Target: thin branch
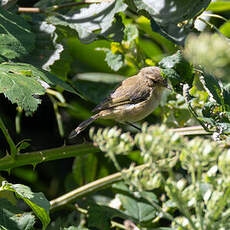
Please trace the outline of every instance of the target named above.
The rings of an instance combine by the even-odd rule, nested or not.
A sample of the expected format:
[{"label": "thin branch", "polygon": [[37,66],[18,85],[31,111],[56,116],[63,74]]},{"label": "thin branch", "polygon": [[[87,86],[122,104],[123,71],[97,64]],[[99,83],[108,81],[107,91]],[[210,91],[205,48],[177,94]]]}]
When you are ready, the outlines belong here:
[{"label": "thin branch", "polygon": [[59,111],[58,103],[51,94],[50,96],[49,94],[49,97],[53,105],[54,112],[55,114],[58,127],[59,133],[61,137],[64,137],[64,129],[61,115]]},{"label": "thin branch", "polygon": [[191,126],[193,127],[177,128],[171,130],[179,134],[180,135],[208,135],[212,134],[212,133],[205,131],[203,127],[201,126]]},{"label": "thin branch", "polygon": [[224,20],[225,22],[229,22],[227,21],[229,20],[224,17],[220,15],[209,13],[204,13],[206,14],[202,14],[202,16],[205,16],[218,18]]},{"label": "thin branch", "polygon": [[14,159],[11,155],[8,155],[0,159],[0,171],[4,170],[5,171],[9,171],[10,169],[26,165],[31,165],[36,166],[36,164],[53,160],[55,160],[73,157],[84,155],[90,153],[94,153],[99,152],[99,149],[91,144],[87,143],[89,144],[84,144],[65,146],[51,149],[25,153],[18,155],[16,155]]},{"label": "thin branch", "polygon": [[18,10],[19,13],[45,13],[45,11],[43,9],[35,7],[31,8],[33,7],[19,7]]},{"label": "thin branch", "polygon": [[207,25],[212,29],[217,32],[220,36],[226,38],[219,30],[216,26],[202,18],[198,18],[199,20],[203,22]]},{"label": "thin branch", "polygon": [[[51,209],[50,207],[51,210],[65,205],[73,201],[77,198],[88,195],[89,193],[94,192],[98,190],[109,186],[114,183],[119,181],[122,180],[122,175],[123,173],[127,173],[131,170],[130,169],[120,172],[116,173],[97,180],[73,190],[72,191],[61,196],[55,199],[50,201]],[[137,170],[139,170],[144,168],[148,166],[148,164],[143,164],[145,165],[141,165],[134,168]]]},{"label": "thin branch", "polygon": [[49,7],[47,7],[47,9],[38,8],[34,7],[35,8],[27,7],[19,7],[18,10],[19,13],[43,13],[50,12],[58,10],[65,8],[68,8],[77,6],[86,4],[99,3],[105,1],[107,1],[108,2],[112,0],[83,0],[85,1],[78,2],[68,3],[60,5],[56,5]]}]

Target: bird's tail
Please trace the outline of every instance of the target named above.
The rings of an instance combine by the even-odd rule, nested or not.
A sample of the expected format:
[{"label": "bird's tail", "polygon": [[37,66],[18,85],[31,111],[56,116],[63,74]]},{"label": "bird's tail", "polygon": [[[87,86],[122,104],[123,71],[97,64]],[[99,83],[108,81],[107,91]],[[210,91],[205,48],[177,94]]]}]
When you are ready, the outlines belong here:
[{"label": "bird's tail", "polygon": [[96,114],[94,115],[87,120],[86,120],[79,124],[79,126],[74,130],[70,133],[69,138],[74,138],[76,136],[85,129],[86,129],[88,125],[89,125],[99,117],[99,114]]}]

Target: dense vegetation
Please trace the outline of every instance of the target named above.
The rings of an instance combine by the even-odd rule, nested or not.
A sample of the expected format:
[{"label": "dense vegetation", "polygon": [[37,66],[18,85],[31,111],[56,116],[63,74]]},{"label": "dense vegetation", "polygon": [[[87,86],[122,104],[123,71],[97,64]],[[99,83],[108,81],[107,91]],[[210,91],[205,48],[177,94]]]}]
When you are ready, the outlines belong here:
[{"label": "dense vegetation", "polygon": [[[230,155],[229,144],[230,122],[230,1],[190,0],[95,0],[75,1],[57,0],[51,1],[41,0],[33,2],[9,0],[1,1],[0,14],[0,143],[0,179],[2,183],[0,189],[0,229],[46,229],[50,230],[63,229],[73,230],[94,229],[107,229],[204,230],[230,230]],[[135,74],[144,66],[160,66],[164,77],[168,79],[173,90],[165,91],[159,107],[147,119],[136,124],[141,130],[109,120],[98,120],[73,140],[68,138],[71,131],[82,121],[90,117],[92,108],[100,102],[124,79]]]}]

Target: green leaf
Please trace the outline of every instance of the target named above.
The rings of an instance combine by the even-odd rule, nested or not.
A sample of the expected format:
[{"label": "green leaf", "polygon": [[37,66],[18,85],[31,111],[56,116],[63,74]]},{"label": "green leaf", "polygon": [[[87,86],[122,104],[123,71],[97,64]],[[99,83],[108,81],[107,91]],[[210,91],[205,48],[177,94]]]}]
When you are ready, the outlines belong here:
[{"label": "green leaf", "polygon": [[222,25],[221,26],[219,29],[221,33],[225,35],[226,37],[230,38],[230,22],[227,22]]},{"label": "green leaf", "polygon": [[192,86],[193,80],[194,78],[192,66],[185,59],[180,51],[177,52],[177,53],[170,56],[164,58],[159,62],[159,66],[163,69],[162,71],[165,76],[170,80],[176,92],[181,93],[183,88],[183,84],[186,83]]},{"label": "green leaf", "polygon": [[157,210],[149,203],[146,200],[142,199],[138,199],[131,196],[130,196],[119,194],[119,196],[118,196],[122,204],[122,205],[126,211],[126,214],[136,219],[140,222],[147,222],[153,220],[157,215]]},{"label": "green leaf", "polygon": [[222,87],[220,85],[218,80],[213,76],[212,75],[205,72],[202,74],[205,76],[201,77],[200,76],[200,80],[206,90],[211,98],[215,100],[218,104],[222,105],[224,104],[223,93]]},{"label": "green leaf", "polygon": [[[13,69],[9,68],[11,66],[6,66],[5,64],[1,64],[0,67],[0,93],[4,93],[5,96],[13,103],[17,103],[17,105],[21,107],[27,112],[34,112],[37,108],[39,103],[40,105],[41,101],[41,100],[33,96],[38,95],[42,95],[45,93],[45,89],[37,79],[29,77],[26,72],[18,72],[17,69]],[[30,74],[29,70],[26,71]]]},{"label": "green leaf", "polygon": [[75,86],[82,96],[91,101],[97,104],[103,100],[115,87],[119,83],[123,80],[125,79],[125,78],[119,75],[104,73],[82,73],[77,75],[76,80],[73,81],[74,86]]},{"label": "green leaf", "polygon": [[24,63],[4,63],[0,65],[0,75],[2,70],[3,73],[3,71],[10,72],[10,71],[31,77],[33,77],[39,81],[41,81],[41,80],[45,82],[51,86],[59,86],[65,90],[70,92],[72,93],[76,93],[76,91],[70,86],[65,82],[58,78],[54,75],[44,70],[40,69],[37,68],[31,65]]},{"label": "green leaf", "polygon": [[168,1],[162,0],[155,1],[143,0],[134,0],[134,2],[138,10],[143,10],[147,11],[150,15],[158,24],[162,25],[166,25],[171,23],[176,24],[180,23],[181,22],[192,18],[196,16],[201,10],[206,8],[209,4],[211,0],[206,0],[202,1],[198,0],[172,0]]},{"label": "green leaf", "polygon": [[223,88],[223,90],[224,104],[229,106],[230,109],[230,84],[229,84],[227,85]]},{"label": "green leaf", "polygon": [[2,8],[0,8],[0,62],[17,58],[20,58],[24,56],[29,54],[30,51],[34,48],[35,38],[34,34],[30,31],[30,28],[26,21],[21,17],[15,14],[13,14],[7,11]]},{"label": "green leaf", "polygon": [[151,192],[143,192],[139,194],[141,198],[138,198],[134,197],[133,193],[131,193],[129,189],[125,184],[121,182],[122,183],[117,183],[113,185],[113,187],[116,191],[124,209],[126,214],[132,217],[140,222],[146,222],[150,221],[155,218],[157,214],[157,210],[145,199],[147,197],[154,202],[158,202],[155,194]]},{"label": "green leaf", "polygon": [[64,89],[73,93],[76,92],[68,84],[48,72],[39,69],[28,64],[20,63],[2,63],[0,66],[0,93],[2,93],[13,103],[15,103],[26,111],[27,115],[36,110],[41,101],[40,99],[36,98],[36,96],[41,95],[45,93],[47,87],[52,86],[58,85]]},{"label": "green leaf", "polygon": [[215,108],[219,105],[215,102],[209,102],[205,103],[202,109],[202,113],[204,117],[211,117],[212,115],[213,110],[215,110]]},{"label": "green leaf", "polygon": [[168,68],[173,69],[181,76],[182,80],[182,81],[187,83],[191,86],[193,79],[194,75],[193,77],[192,67],[189,63],[183,56],[180,50],[178,52],[161,60],[162,61],[158,64],[163,68]]},{"label": "green leaf", "polygon": [[135,40],[137,38],[138,38],[139,33],[136,25],[132,24],[129,24],[125,26],[124,35],[124,40],[130,43],[131,42]]},{"label": "green leaf", "polygon": [[133,0],[136,6],[138,11],[144,11],[147,16],[151,19],[152,30],[159,33],[168,39],[178,44],[183,45],[187,36],[192,30],[191,25],[184,25],[179,27],[178,24],[182,22],[193,18],[200,12],[208,6],[211,0],[206,0],[202,1],[198,0],[175,0],[167,1],[161,0],[157,1],[141,0]]},{"label": "green leaf", "polygon": [[114,71],[118,71],[123,65],[124,64],[122,55],[120,54],[115,54],[111,52],[113,51],[109,50],[107,51],[106,52],[106,56],[105,60],[112,70],[113,69]]},{"label": "green leaf", "polygon": [[[149,38],[150,37],[156,41],[157,45],[158,43],[160,47],[164,47],[164,49],[166,52],[167,53],[171,53],[169,54],[176,52],[177,50],[174,44],[175,43],[173,43],[160,34],[153,31],[151,25],[150,20],[147,18],[143,16],[140,16],[137,20],[139,30],[140,30],[141,33],[142,31],[148,34]],[[140,44],[141,46],[141,43]]]},{"label": "green leaf", "polygon": [[93,181],[96,177],[98,162],[98,161],[97,157],[93,154],[86,154],[88,155],[80,156],[76,157],[73,164],[73,175],[75,180],[79,186],[81,186],[88,183]]},{"label": "green leaf", "polygon": [[109,29],[113,26],[121,28],[117,31],[114,36],[117,37],[116,33],[122,33],[121,26],[119,19],[116,20],[117,25],[113,25],[115,14],[119,12],[123,12],[128,6],[121,0],[115,0],[107,2],[102,2],[98,4],[92,4],[87,8],[83,8],[79,11],[67,16],[61,15],[56,16],[52,16],[48,18],[48,22],[54,25],[58,26],[62,26],[66,27],[67,26],[77,31],[79,36],[80,40],[87,42],[91,42],[95,40],[99,37],[108,36],[109,32],[115,33]]},{"label": "green leaf", "polygon": [[217,12],[228,11],[230,10],[230,2],[228,1],[217,1],[215,2],[211,2],[207,9],[209,11],[213,11]]},{"label": "green leaf", "polygon": [[88,223],[89,227],[95,227],[99,229],[108,230],[110,230],[110,223],[112,219],[112,218],[119,217],[125,219],[130,219],[130,217],[129,217],[118,210],[105,206],[100,206],[94,203],[90,205],[88,212]]},{"label": "green leaf", "polygon": [[32,229],[35,223],[35,219],[33,215],[31,213],[27,213],[27,212],[22,213],[22,210],[20,210],[16,207],[11,204],[8,200],[4,199],[0,199],[0,229],[4,229],[9,230],[7,229],[18,230],[28,230]]},{"label": "green leaf", "polygon": [[43,193],[33,193],[30,188],[24,185],[20,184],[12,184],[5,182],[4,182],[0,188],[0,192],[1,190],[6,191],[11,191],[15,192],[16,196],[25,201],[31,208],[34,212],[36,216],[40,219],[43,225],[43,229],[45,229],[49,223],[50,222],[49,211],[50,206],[49,202],[45,197]]}]

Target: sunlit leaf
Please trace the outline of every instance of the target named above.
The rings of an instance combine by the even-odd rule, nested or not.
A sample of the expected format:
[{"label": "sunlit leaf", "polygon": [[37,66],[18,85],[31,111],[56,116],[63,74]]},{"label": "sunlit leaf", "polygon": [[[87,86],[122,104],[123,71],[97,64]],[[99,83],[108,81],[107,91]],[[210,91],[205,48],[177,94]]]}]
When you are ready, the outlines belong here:
[{"label": "sunlit leaf", "polygon": [[230,38],[230,22],[227,22],[223,24],[219,29],[221,33],[225,35],[225,36]]},{"label": "sunlit leaf", "polygon": [[145,0],[133,0],[136,6],[138,11],[145,11],[150,18],[153,31],[157,32],[178,44],[183,45],[188,34],[188,33],[192,31],[192,27],[188,24],[188,26],[184,25],[182,26],[178,26],[178,23],[194,18],[201,10],[206,8],[210,4],[210,0],[201,1],[197,0],[193,1],[194,0],[175,0],[167,1],[161,0],[157,1]]},{"label": "sunlit leaf", "polygon": [[228,1],[215,1],[217,2],[212,1],[208,7],[207,10],[210,11],[221,12],[225,11],[229,11],[230,9],[230,2]]},{"label": "sunlit leaf", "polygon": [[108,64],[112,70],[113,69],[114,71],[118,71],[123,65],[123,60],[122,60],[123,58],[121,54],[115,54],[111,52],[113,51],[108,50],[106,53],[106,57],[105,59]]},{"label": "sunlit leaf", "polygon": [[39,69],[28,64],[20,63],[2,63],[0,66],[0,93],[3,93],[11,102],[16,104],[24,109],[28,113],[36,111],[37,107],[41,102],[41,100],[35,96],[37,96],[45,93],[47,87],[52,86],[58,85],[63,88],[71,92],[76,92],[68,84],[48,72]]},{"label": "sunlit leaf", "polygon": [[157,23],[161,25],[166,25],[171,23],[176,24],[178,23],[192,18],[204,8],[207,7],[210,2],[210,0],[201,1],[199,0],[172,0],[168,1],[160,0],[155,1],[153,0],[134,0],[136,6],[138,10],[146,10]]},{"label": "sunlit leaf", "polygon": [[[73,14],[66,16],[64,15],[52,16],[48,18],[48,22],[54,25],[58,26],[62,26],[66,27],[67,26],[74,30],[76,30],[80,39],[81,40],[87,42],[91,42],[95,40],[99,37],[107,36],[112,33],[114,33],[114,38],[118,38],[119,41],[121,36],[117,36],[118,33],[122,33],[122,25],[120,19],[115,19],[115,24],[114,22],[115,14],[119,12],[123,12],[127,7],[127,6],[122,0],[114,1],[104,1],[98,4],[92,4],[87,8],[83,8],[78,12],[74,12]],[[111,27],[120,28],[115,31],[110,31]],[[98,33],[93,33],[96,32]]]}]

